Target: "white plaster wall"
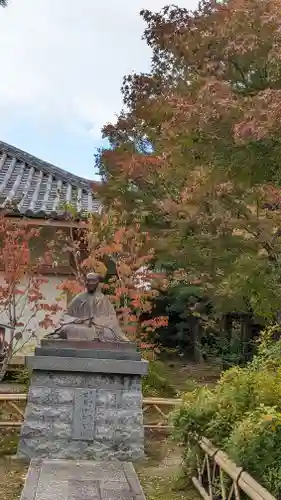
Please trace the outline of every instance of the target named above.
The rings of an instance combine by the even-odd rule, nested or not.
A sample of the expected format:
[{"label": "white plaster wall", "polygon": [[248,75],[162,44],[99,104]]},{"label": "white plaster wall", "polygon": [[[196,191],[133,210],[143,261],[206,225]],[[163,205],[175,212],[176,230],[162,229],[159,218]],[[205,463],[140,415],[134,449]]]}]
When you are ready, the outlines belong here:
[{"label": "white plaster wall", "polygon": [[[22,346],[16,355],[19,355],[29,353],[33,351],[35,346],[38,345],[40,338],[53,330],[53,328],[45,329],[40,329],[38,325],[40,320],[44,319],[45,313],[41,312],[30,322],[30,326],[36,333],[36,338],[30,339],[30,333],[26,333],[21,341],[17,344],[16,349]],[[55,303],[57,298],[61,297],[61,299],[58,305],[64,309],[66,308],[66,296],[57,289],[59,284],[63,281],[63,278],[53,276],[49,277],[46,277],[47,283],[42,284],[42,291],[46,303],[51,304]],[[17,311],[23,311],[20,321],[25,324],[30,319],[31,315],[30,306],[24,303],[25,299],[22,295],[17,307]],[[9,324],[9,319],[6,312],[0,311],[0,323]],[[62,310],[52,317],[56,324],[64,311]],[[9,329],[6,329],[6,340],[10,341],[10,333]],[[0,272],[0,284],[3,284],[3,272]]]}]

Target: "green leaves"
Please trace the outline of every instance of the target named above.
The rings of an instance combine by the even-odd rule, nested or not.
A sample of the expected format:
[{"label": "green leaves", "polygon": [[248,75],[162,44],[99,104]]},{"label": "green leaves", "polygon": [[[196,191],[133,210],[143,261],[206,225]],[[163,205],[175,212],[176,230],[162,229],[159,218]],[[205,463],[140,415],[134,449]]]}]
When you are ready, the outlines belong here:
[{"label": "green leaves", "polygon": [[[147,24],[144,37],[152,52],[152,68],[149,74],[133,74],[125,78],[122,90],[124,107],[116,123],[105,126],[104,133],[111,145],[111,151],[102,150],[97,159],[97,165],[105,182],[101,191],[105,204],[111,205],[117,198],[123,210],[137,213],[142,224],[154,240],[157,258],[194,275],[200,282],[201,290],[209,296],[219,312],[231,311],[248,312],[261,316],[268,321],[273,319],[279,309],[281,273],[279,258],[281,241],[277,234],[281,227],[281,134],[280,5],[278,0],[232,0],[221,2],[203,0],[195,14],[170,5],[157,14],[144,9],[141,14]],[[275,187],[274,197],[269,191]]]},{"label": "green leaves", "polygon": [[221,282],[217,290],[218,302],[221,302],[220,308],[224,310],[229,310],[229,304],[231,304],[233,310],[247,312],[250,308],[258,315],[269,320],[273,319],[280,307],[281,281],[280,271],[265,258],[259,258],[258,255],[246,255],[241,256],[233,262],[232,270]]},{"label": "green leaves", "polygon": [[[204,436],[209,438],[214,444],[224,450],[237,465],[242,467],[273,494],[276,498],[280,498],[281,488],[280,474],[281,466],[280,440],[281,436],[281,413],[280,398],[281,394],[280,345],[277,367],[277,355],[274,372],[268,363],[259,366],[256,362],[244,368],[233,368],[224,373],[216,387],[212,390],[205,388],[195,391],[192,396],[188,395],[184,404],[175,416],[176,438],[184,444],[187,451],[184,455],[185,462],[185,470],[189,470],[192,463],[192,457],[195,453],[198,439]],[[257,358],[265,359],[265,352],[268,348],[268,362],[272,353],[273,339],[268,339],[260,350]]]}]

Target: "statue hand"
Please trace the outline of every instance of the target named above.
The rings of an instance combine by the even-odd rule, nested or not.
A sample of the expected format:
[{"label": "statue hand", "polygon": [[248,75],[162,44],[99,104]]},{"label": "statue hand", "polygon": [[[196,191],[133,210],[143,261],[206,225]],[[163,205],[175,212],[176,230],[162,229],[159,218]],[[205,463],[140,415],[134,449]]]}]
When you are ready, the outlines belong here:
[{"label": "statue hand", "polygon": [[89,327],[93,326],[93,322],[94,318],[95,317],[91,316],[88,321],[89,325]]},{"label": "statue hand", "polygon": [[77,324],[83,324],[85,321],[85,319],[78,318],[76,319],[75,319],[74,323]]}]

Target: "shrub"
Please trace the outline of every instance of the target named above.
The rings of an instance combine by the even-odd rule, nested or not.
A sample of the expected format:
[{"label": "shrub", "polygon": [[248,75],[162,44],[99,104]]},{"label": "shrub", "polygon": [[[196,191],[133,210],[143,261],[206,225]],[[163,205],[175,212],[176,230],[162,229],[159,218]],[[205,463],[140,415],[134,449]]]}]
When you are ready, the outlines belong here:
[{"label": "shrub", "polygon": [[143,396],[148,397],[176,397],[177,393],[176,389],[173,386],[167,379],[165,375],[165,371],[162,362],[158,361],[150,361],[149,366],[149,370],[147,376],[143,378],[142,383]]},{"label": "shrub", "polygon": [[264,333],[256,356],[252,363],[243,368],[238,367],[232,368],[224,373],[214,389],[202,388],[193,392],[175,414],[174,418],[176,438],[184,444],[186,449],[185,456],[186,470],[193,470],[189,458],[194,456],[198,440],[204,436],[208,438],[227,453],[238,465],[243,467],[276,496],[280,498],[281,490],[281,391],[281,340],[276,340],[276,334],[277,328],[271,328]]},{"label": "shrub", "polygon": [[16,383],[25,385],[27,387],[29,386],[30,380],[30,374],[27,369],[26,370],[25,368],[15,374],[14,373],[13,379]]},{"label": "shrub", "polygon": [[255,477],[262,482],[265,487],[274,494],[275,497],[280,498],[281,488],[281,478],[277,475],[281,468],[281,453],[280,449],[281,431],[281,414],[273,407],[261,405],[257,409],[245,416],[245,418],[236,424],[226,443],[225,450],[234,461],[249,471]]}]

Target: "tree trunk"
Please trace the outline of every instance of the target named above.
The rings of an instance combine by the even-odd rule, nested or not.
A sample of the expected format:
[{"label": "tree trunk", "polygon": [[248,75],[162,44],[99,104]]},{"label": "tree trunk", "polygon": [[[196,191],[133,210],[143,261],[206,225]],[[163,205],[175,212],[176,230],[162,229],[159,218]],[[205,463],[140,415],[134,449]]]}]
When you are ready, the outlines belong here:
[{"label": "tree trunk", "polygon": [[241,323],[241,335],[242,351],[243,361],[248,361],[250,358],[250,345],[249,345],[251,338],[251,317],[252,316],[248,315],[242,318]]},{"label": "tree trunk", "polygon": [[9,345],[7,352],[3,361],[2,364],[0,372],[0,383],[2,382],[7,372],[9,364],[11,360],[13,352],[12,347],[13,347],[13,343],[12,341]]},{"label": "tree trunk", "polygon": [[204,360],[200,349],[201,343],[200,344],[201,336],[200,319],[196,317],[194,317],[194,321],[192,326],[193,338],[193,356],[195,363],[202,363]]},{"label": "tree trunk", "polygon": [[227,313],[226,315],[225,313],[223,320],[224,326],[223,328],[226,334],[227,339],[228,341],[229,346],[230,344],[232,339],[232,335],[233,319],[231,313]]}]

